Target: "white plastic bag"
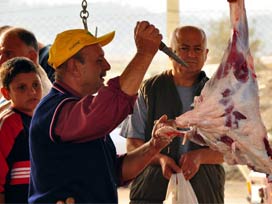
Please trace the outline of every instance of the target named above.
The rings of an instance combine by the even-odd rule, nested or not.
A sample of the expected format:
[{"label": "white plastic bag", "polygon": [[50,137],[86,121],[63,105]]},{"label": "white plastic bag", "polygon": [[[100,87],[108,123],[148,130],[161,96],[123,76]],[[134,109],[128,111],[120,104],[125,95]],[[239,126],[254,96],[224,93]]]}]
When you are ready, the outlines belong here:
[{"label": "white plastic bag", "polygon": [[185,180],[185,179],[182,173],[177,173],[179,174],[172,174],[172,175],[169,181],[166,197],[164,204],[198,204],[198,202],[194,191],[189,181]]}]

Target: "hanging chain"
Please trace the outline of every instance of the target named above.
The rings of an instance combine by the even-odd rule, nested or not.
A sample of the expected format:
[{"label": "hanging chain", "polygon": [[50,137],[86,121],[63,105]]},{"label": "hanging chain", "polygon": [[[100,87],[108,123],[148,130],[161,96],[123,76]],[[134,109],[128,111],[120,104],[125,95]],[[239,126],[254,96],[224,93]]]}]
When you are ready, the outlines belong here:
[{"label": "hanging chain", "polygon": [[82,18],[83,26],[84,24],[84,29],[88,31],[87,19],[89,16],[89,12],[87,10],[87,1],[85,0],[82,1],[82,7],[83,9],[80,13],[80,17]]}]

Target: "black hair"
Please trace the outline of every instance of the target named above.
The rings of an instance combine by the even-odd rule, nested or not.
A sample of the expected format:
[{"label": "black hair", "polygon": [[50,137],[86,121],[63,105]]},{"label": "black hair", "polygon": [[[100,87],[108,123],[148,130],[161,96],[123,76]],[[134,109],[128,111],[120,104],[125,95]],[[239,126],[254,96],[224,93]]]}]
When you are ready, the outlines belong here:
[{"label": "black hair", "polygon": [[3,63],[0,69],[0,75],[1,81],[4,87],[8,89],[10,84],[12,81],[18,74],[23,73],[28,73],[33,72],[39,75],[37,68],[37,66],[30,60],[24,57],[16,57],[11,59],[10,59]]}]

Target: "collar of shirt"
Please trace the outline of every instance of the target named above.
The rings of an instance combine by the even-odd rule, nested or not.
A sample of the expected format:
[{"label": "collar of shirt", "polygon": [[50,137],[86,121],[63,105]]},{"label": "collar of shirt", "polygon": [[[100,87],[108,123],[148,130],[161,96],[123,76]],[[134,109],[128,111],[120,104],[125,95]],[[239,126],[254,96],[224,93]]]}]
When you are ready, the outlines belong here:
[{"label": "collar of shirt", "polygon": [[73,89],[68,85],[62,82],[58,81],[56,82],[54,82],[53,87],[55,89],[63,93],[66,93],[72,96],[74,96],[80,98],[81,98],[80,94],[76,91]]}]

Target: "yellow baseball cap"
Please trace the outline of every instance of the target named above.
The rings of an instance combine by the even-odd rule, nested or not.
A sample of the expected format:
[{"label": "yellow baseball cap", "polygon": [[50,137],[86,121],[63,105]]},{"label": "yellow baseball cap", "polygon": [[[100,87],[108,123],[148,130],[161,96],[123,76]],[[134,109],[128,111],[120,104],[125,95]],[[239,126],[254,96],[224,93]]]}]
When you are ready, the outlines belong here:
[{"label": "yellow baseball cap", "polygon": [[80,50],[86,46],[99,43],[102,46],[106,45],[111,42],[114,37],[115,33],[114,31],[100,37],[96,37],[94,36],[89,32],[83,29],[75,29],[71,30],[68,30],[58,34],[56,37],[54,42],[51,47],[49,51],[49,55],[48,64],[54,68],[56,69],[58,67],[71,57],[77,53]]}]

